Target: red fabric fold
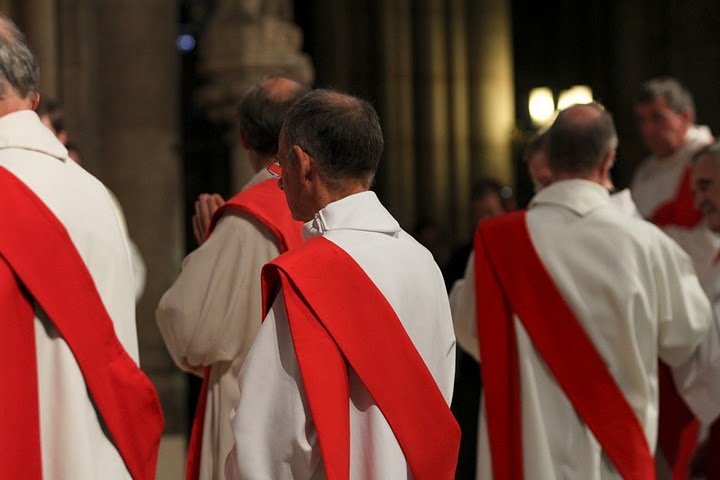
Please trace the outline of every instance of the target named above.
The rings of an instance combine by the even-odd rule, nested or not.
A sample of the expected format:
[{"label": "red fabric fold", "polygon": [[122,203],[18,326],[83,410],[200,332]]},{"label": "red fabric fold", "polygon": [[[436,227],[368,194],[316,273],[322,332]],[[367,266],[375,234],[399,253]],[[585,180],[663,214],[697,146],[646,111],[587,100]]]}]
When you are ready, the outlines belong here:
[{"label": "red fabric fold", "polygon": [[21,285],[4,258],[0,257],[0,330],[0,365],[5,366],[2,370],[4,394],[0,396],[0,478],[38,480],[42,478],[36,353],[34,331],[34,313],[31,301],[25,296]]},{"label": "red fabric fold", "polygon": [[[271,231],[274,235],[277,248],[282,253],[303,243],[302,234],[302,222],[297,221],[292,218],[284,193],[279,187],[277,179],[272,178],[244,190],[235,195],[219,208],[214,214],[209,229],[209,236],[223,215],[233,212],[240,212],[250,215]],[[203,381],[193,421],[186,464],[186,480],[199,480],[204,422],[211,367],[207,367],[204,372]]]},{"label": "red fabric fold", "polygon": [[[677,391],[669,366],[660,361],[659,368],[659,389],[660,403],[658,433],[658,443],[660,450],[670,465],[673,473],[673,480],[684,480],[689,478],[689,466],[697,446],[699,423]],[[661,227],[675,226],[689,228],[693,228],[699,224],[702,218],[701,212],[695,207],[691,176],[693,168],[688,164],[683,173],[675,196],[671,199],[656,209],[651,218],[652,222]]]},{"label": "red fabric fold", "polygon": [[536,350],[543,359],[561,388],[623,478],[627,480],[646,480],[655,478],[654,460],[639,420],[592,342],[563,298],[535,250],[526,225],[526,212],[519,212],[482,222],[478,228],[475,239],[478,330],[491,452],[494,478],[515,479],[524,478],[519,375],[513,312],[522,323]]},{"label": "red fabric fold", "polygon": [[[113,324],[104,306],[89,272],[63,225],[37,196],[21,181],[4,168],[0,168],[0,189],[4,198],[0,208],[0,224],[13,227],[3,229],[0,239],[0,255],[20,281],[14,287],[7,275],[7,267],[2,275],[3,322],[17,322],[19,331],[9,341],[20,358],[29,357],[18,350],[32,347],[34,339],[18,338],[33,332],[32,306],[27,298],[23,304],[19,287],[20,282],[51,320],[75,357],[97,411],[131,475],[137,480],[154,479],[163,421],[161,409],[154,387],[125,350],[115,335]],[[20,441],[19,436],[39,437],[39,422],[28,417],[28,411],[37,412],[37,374],[33,350],[33,361],[22,367],[23,376],[9,384],[13,392],[2,397],[18,396],[14,410],[3,413],[27,424],[20,430],[12,430],[3,425],[3,436],[11,435],[10,442]],[[13,378],[17,360],[6,364],[6,374]],[[16,457],[8,458],[8,462],[20,462],[30,457],[21,454]],[[23,463],[17,467],[35,472],[35,466]],[[0,477],[5,478],[32,478],[25,475]],[[1,469],[14,468],[3,461]],[[30,330],[20,323],[24,321],[30,322]]]},{"label": "red fabric fold", "polygon": [[702,219],[702,213],[696,208],[692,186],[691,176],[692,172],[692,168],[689,164],[683,172],[675,196],[657,208],[650,219],[653,223],[659,226],[674,226],[690,228],[697,226]]},{"label": "red fabric fold", "polygon": [[329,480],[345,480],[349,478],[349,399],[347,367],[353,368],[390,425],[402,449],[414,478],[418,480],[451,480],[454,476],[459,446],[460,430],[431,374],[388,301],[358,264],[343,249],[319,236],[300,248],[281,256],[266,266],[263,271],[264,312],[269,310],[278,288],[282,288],[293,342],[308,402],[315,425],[326,474]]}]

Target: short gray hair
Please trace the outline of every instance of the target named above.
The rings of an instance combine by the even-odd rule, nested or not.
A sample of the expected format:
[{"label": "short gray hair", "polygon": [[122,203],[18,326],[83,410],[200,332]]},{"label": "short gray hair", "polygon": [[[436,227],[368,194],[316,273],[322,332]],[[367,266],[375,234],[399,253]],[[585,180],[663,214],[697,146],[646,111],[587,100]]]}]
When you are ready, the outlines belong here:
[{"label": "short gray hair", "polygon": [[35,56],[27,45],[25,37],[12,20],[0,14],[0,88],[3,92],[9,87],[15,90],[21,97],[26,98],[37,93],[39,82],[39,67]]},{"label": "short gray hair", "polygon": [[381,157],[384,143],[379,118],[373,106],[365,100],[333,90],[325,89],[316,89],[305,95],[292,106],[286,116],[283,126],[284,141],[287,146],[298,145],[313,158],[328,184],[337,187],[347,180],[359,180],[372,182]]},{"label": "short gray hair", "polygon": [[[598,167],[608,152],[617,149],[618,139],[612,116],[601,105],[594,103],[581,105],[575,105],[560,112],[548,133],[548,159],[551,169],[557,173],[584,174],[589,173]],[[579,112],[579,108],[589,108],[595,110],[595,114],[587,110],[584,115]]]},{"label": "short gray hair", "polygon": [[636,97],[636,104],[641,104],[651,102],[660,97],[665,98],[669,107],[676,113],[681,113],[688,110],[693,116],[695,113],[695,107],[693,98],[691,93],[683,84],[673,77],[665,76],[651,79],[643,83]]},{"label": "short gray hair", "polygon": [[691,158],[691,163],[694,164],[698,163],[702,157],[711,156],[715,162],[717,166],[720,166],[720,141],[716,141],[712,143],[707,145],[706,145],[698,150]]}]

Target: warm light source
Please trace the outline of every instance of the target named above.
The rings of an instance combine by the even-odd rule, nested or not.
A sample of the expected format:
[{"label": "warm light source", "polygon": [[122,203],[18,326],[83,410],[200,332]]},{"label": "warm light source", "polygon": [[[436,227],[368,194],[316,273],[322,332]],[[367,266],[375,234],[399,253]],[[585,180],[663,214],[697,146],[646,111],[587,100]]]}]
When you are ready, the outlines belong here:
[{"label": "warm light source", "polygon": [[591,103],[593,100],[592,90],[587,86],[581,85],[577,85],[561,92],[558,99],[558,111],[561,111],[575,104],[584,104]]},{"label": "warm light source", "polygon": [[552,92],[548,87],[539,87],[530,90],[528,106],[531,119],[536,126],[541,126],[546,125],[552,120],[555,110],[554,100]]}]

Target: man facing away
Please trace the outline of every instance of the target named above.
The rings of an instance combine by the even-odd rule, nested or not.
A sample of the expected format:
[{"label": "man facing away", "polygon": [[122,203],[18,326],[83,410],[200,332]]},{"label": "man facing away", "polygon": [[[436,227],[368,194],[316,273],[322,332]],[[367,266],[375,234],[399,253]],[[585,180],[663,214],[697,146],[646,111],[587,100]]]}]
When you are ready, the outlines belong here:
[{"label": "man facing away", "polygon": [[717,416],[720,405],[718,362],[718,327],[687,255],[663,233],[647,222],[618,212],[610,201],[606,185],[618,141],[610,114],[594,105],[576,105],[560,113],[550,130],[548,141],[549,162],[556,180],[535,195],[527,212],[480,223],[474,251],[463,283],[458,284],[451,295],[457,340],[480,359],[485,387],[479,439],[478,478],[527,478],[640,479],[655,478],[653,457],[658,421],[657,358],[662,358],[673,370],[680,392],[696,414],[708,422]]},{"label": "man facing away", "polygon": [[383,140],[377,114],[367,102],[335,91],[315,90],[296,103],[285,118],[277,157],[282,169],[281,184],[294,218],[303,221],[307,244],[276,259],[263,270],[265,320],[239,374],[240,399],[232,421],[236,443],[227,465],[228,478],[318,479],[414,478],[453,479],[460,432],[449,410],[453,382],[455,342],[443,277],[429,252],[404,231],[369,189],[381,155]]},{"label": "man facing away", "polygon": [[[197,211],[204,214],[193,218],[196,237],[202,245],[185,258],[180,275],[161,300],[156,313],[156,318],[167,347],[179,368],[205,376],[194,424],[188,456],[187,479],[215,480],[224,478],[224,462],[234,443],[229,421],[230,410],[238,401],[237,373],[262,321],[260,274],[262,266],[293,245],[301,242],[301,224],[292,220],[283,194],[266,168],[275,158],[282,121],[289,107],[308,90],[305,86],[285,77],[269,77],[245,93],[238,108],[241,143],[248,152],[255,175],[237,196],[225,203],[215,197],[200,196]],[[206,220],[214,219],[211,236]],[[212,213],[221,204],[221,209]]]},{"label": "man facing away", "polygon": [[691,93],[676,79],[669,77],[659,77],[649,80],[643,84],[637,97],[635,111],[641,133],[645,144],[652,154],[639,165],[634,175],[631,187],[633,198],[642,217],[647,219],[660,226],[674,225],[686,228],[694,227],[700,221],[700,214],[693,204],[689,165],[691,157],[703,146],[712,142],[712,135],[708,127],[695,125],[695,107]]},{"label": "man facing away", "polygon": [[108,192],[101,183],[68,158],[67,151],[33,111],[38,102],[38,70],[35,58],[25,43],[23,34],[5,17],[0,18],[0,220],[4,226],[0,231],[0,361],[4,387],[0,408],[0,478],[47,479],[154,479],[163,417],[154,387],[139,369],[130,256],[121,223]]}]

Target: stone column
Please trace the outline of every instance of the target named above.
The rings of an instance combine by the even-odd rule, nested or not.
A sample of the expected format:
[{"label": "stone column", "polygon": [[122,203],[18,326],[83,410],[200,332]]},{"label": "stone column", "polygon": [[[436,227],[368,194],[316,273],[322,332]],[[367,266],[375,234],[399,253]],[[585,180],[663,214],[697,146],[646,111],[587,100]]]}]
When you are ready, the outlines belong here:
[{"label": "stone column", "polygon": [[[4,14],[12,19],[17,23],[18,23],[16,1],[14,0],[0,0],[0,13]],[[23,25],[21,23],[20,28],[23,29]]]},{"label": "stone column", "polygon": [[461,241],[470,239],[474,227],[470,211],[470,193],[472,182],[470,140],[470,122],[468,72],[468,43],[465,6],[464,0],[449,0],[448,5],[447,29],[448,33],[447,56],[449,63],[449,72],[448,76],[450,111],[449,119],[451,140],[450,144],[451,190],[452,194],[450,215],[455,239]]},{"label": "stone column", "polygon": [[514,177],[512,158],[511,139],[515,124],[511,17],[509,0],[488,0],[482,2],[467,0],[468,39],[468,56],[470,64],[470,114],[472,134],[472,152],[474,177],[485,175],[496,177],[502,181],[512,184]]},{"label": "stone column", "polygon": [[[245,90],[269,74],[283,74],[310,85],[313,79],[313,69],[308,57],[301,53],[302,33],[291,21],[292,11],[291,2],[287,0],[270,0],[251,2],[232,0],[221,0],[207,25],[200,47],[200,72],[210,80],[197,94],[197,100],[206,110],[210,118],[220,124],[235,125],[237,104]],[[233,192],[239,190],[252,175],[245,153],[237,143],[237,135],[231,135],[227,140],[233,148],[231,163]]]},{"label": "stone column", "polygon": [[58,43],[59,39],[58,24],[58,9],[56,0],[25,0],[21,3],[22,23],[30,46],[36,55],[41,70],[40,85],[40,92],[53,97],[58,97],[60,87],[59,78],[59,56]]},{"label": "stone column", "polygon": [[448,96],[446,46],[445,0],[418,0],[413,11],[414,77],[415,126],[417,162],[418,169],[416,175],[418,190],[416,198],[419,211],[417,216],[434,221],[445,228],[449,227],[448,215],[449,211],[449,169]]},{"label": "stone column", "polygon": [[416,219],[415,190],[415,178],[413,120],[413,73],[412,69],[411,0],[398,0],[391,2],[381,2],[382,59],[384,72],[382,90],[382,103],[378,106],[382,117],[385,142],[385,149],[382,163],[379,170],[380,185],[388,208],[403,226],[411,226]]},{"label": "stone column", "polygon": [[175,49],[177,6],[176,0],[105,0],[98,3],[98,94],[100,116],[99,149],[104,182],[117,196],[125,211],[130,234],[142,252],[148,271],[145,293],[138,306],[137,317],[141,364],[159,390],[166,417],[166,432],[176,433],[184,432],[186,415],[185,398],[185,377],[173,364],[155,323],[154,312],[160,297],[176,278],[183,254],[182,203],[178,151],[178,55]]},{"label": "stone column", "polygon": [[80,150],[83,167],[98,177],[103,177],[102,162],[99,150],[100,114],[104,104],[99,97],[98,72],[98,8],[96,0],[59,0],[59,57],[61,66],[59,70],[60,88],[57,98],[63,102],[66,127],[71,140]]}]

